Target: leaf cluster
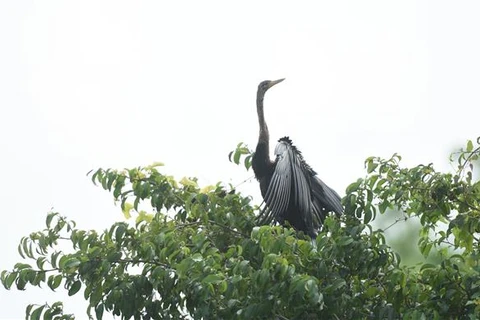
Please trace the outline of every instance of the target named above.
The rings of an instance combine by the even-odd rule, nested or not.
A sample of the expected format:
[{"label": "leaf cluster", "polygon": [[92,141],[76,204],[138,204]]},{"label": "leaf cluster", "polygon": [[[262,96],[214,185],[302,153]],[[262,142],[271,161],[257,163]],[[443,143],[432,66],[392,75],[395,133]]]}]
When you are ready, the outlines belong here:
[{"label": "leaf cluster", "polygon": [[[480,184],[473,179],[473,165],[480,151],[470,142],[454,158],[458,165],[454,173],[436,172],[431,164],[407,168],[400,167],[401,156],[395,155],[388,160],[372,157],[366,160],[366,176],[349,185],[344,198],[345,213],[342,217],[330,216],[314,241],[290,228],[282,226],[258,226],[255,219],[258,207],[251,205],[251,199],[219,185],[200,188],[195,178],[184,178],[179,181],[158,171],[161,164],[125,170],[100,169],[90,174],[93,182],[111,193],[119,203],[126,217],[135,216],[135,222],[118,222],[102,232],[81,229],[54,211],[48,214],[45,229],[23,238],[18,248],[21,257],[31,263],[17,263],[11,271],[1,271],[1,281],[6,289],[45,285],[52,290],[64,289],[69,295],[82,294],[87,302],[87,312],[90,317],[101,319],[106,311],[123,319],[179,319],[192,317],[196,319],[435,319],[455,318],[472,319],[480,317],[480,280],[478,260],[479,202]],[[373,230],[369,223],[379,214],[389,213],[389,209],[403,210],[406,218],[419,217],[422,227],[419,247],[426,257],[434,247],[442,253],[440,264],[425,263],[416,267],[401,266],[399,256],[388,247],[382,230]],[[64,313],[61,301],[48,305],[29,305],[26,311],[26,319],[72,319],[73,315]],[[243,163],[249,169],[252,154],[242,143],[230,155],[238,165],[245,156]]]}]

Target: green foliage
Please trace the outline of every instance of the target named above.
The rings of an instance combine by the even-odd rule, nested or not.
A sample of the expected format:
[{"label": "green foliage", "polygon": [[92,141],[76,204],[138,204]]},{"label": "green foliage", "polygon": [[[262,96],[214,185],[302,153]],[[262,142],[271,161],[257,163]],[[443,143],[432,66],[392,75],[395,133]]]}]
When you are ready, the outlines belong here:
[{"label": "green foliage", "polygon": [[238,165],[240,162],[242,156],[245,156],[244,161],[244,165],[247,170],[251,169],[251,164],[253,153],[248,147],[248,146],[241,142],[237,146],[235,150],[234,150],[229,153],[229,161],[234,163]]},{"label": "green foliage", "polygon": [[[200,189],[195,178],[184,178],[179,181],[158,171],[160,163],[147,167],[121,171],[99,169],[91,174],[92,181],[112,193],[127,218],[135,215],[135,221],[119,222],[101,232],[78,229],[75,224],[54,211],[47,215],[45,229],[23,238],[18,248],[20,256],[29,263],[17,263],[12,270],[1,272],[1,281],[6,290],[15,287],[20,290],[46,284],[52,290],[64,290],[70,295],[83,294],[87,302],[87,312],[91,318],[101,319],[106,312],[128,319],[179,319],[191,317],[201,319],[441,319],[449,318],[475,319],[480,316],[480,276],[478,239],[480,206],[480,184],[472,179],[473,164],[480,153],[477,140],[476,146],[471,142],[454,156],[459,166],[454,173],[437,173],[432,165],[402,168],[398,154],[387,160],[371,157],[365,161],[367,175],[348,186],[344,199],[345,213],[342,217],[329,216],[315,242],[291,229],[280,226],[256,226],[255,211],[250,198],[226,189],[220,184]],[[373,230],[369,223],[380,213],[384,213],[390,208],[401,209],[407,217],[418,216],[422,224],[419,247],[426,257],[433,248],[441,251],[441,262],[437,265],[426,263],[417,267],[401,267],[399,256],[386,245],[383,230]],[[26,319],[73,319],[73,315],[65,314],[61,302],[50,305],[28,305]],[[251,151],[240,143],[230,155],[231,160],[250,169]],[[60,241],[70,245],[69,252],[59,250]]]}]

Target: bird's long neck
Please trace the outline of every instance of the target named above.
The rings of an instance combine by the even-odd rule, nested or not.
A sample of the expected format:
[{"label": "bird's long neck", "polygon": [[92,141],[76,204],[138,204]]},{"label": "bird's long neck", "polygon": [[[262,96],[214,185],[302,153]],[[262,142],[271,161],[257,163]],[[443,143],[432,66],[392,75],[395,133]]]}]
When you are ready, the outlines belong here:
[{"label": "bird's long neck", "polygon": [[259,91],[257,93],[257,111],[259,123],[259,138],[258,143],[266,145],[267,157],[270,157],[268,156],[269,150],[269,133],[264,114],[264,108],[263,104],[264,96],[265,92]]}]

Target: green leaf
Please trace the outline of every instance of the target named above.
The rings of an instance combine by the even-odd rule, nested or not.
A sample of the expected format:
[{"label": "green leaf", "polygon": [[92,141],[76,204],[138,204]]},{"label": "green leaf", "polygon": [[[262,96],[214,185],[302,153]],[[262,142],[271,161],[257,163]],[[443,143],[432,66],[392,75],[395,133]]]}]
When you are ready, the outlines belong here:
[{"label": "green leaf", "polygon": [[241,152],[237,149],[234,155],[234,163],[238,165],[240,162]]},{"label": "green leaf", "polygon": [[244,165],[247,170],[249,170],[251,168],[252,164],[252,155],[248,155],[245,159],[244,161]]},{"label": "green leaf", "polygon": [[63,267],[63,269],[68,269],[75,268],[80,265],[81,262],[76,258],[69,258],[65,263]]},{"label": "green leaf", "polygon": [[19,263],[15,264],[14,268],[20,271],[20,270],[27,269],[31,269],[31,266],[28,264],[22,263]]},{"label": "green leaf", "polygon": [[378,166],[378,164],[373,162],[374,161],[368,161],[367,164],[367,173],[369,173],[369,174],[373,172]]},{"label": "green leaf", "polygon": [[47,284],[51,289],[51,290],[55,291],[55,290],[60,284],[63,278],[61,274],[57,275],[53,275],[49,276],[47,283]]},{"label": "green leaf", "polygon": [[214,190],[215,190],[215,186],[211,185],[208,185],[204,187],[200,190],[200,193],[207,194]]},{"label": "green leaf", "polygon": [[146,167],[149,169],[150,169],[158,167],[164,166],[166,165],[162,162],[158,162],[158,161],[153,163],[150,165]]},{"label": "green leaf", "polygon": [[220,282],[224,279],[220,276],[215,274],[210,274],[203,278],[202,282],[207,283],[213,283],[215,284]]},{"label": "green leaf", "polygon": [[390,203],[386,200],[382,201],[379,205],[379,210],[381,214],[385,213],[386,209],[390,207]]},{"label": "green leaf", "polygon": [[35,305],[31,304],[27,306],[26,310],[26,314],[25,318],[28,319],[30,317],[31,311],[34,306]]},{"label": "green leaf", "polygon": [[109,172],[107,176],[107,188],[110,192],[111,190],[113,184],[116,180],[117,176],[115,172]]},{"label": "green leaf", "polygon": [[16,281],[16,286],[18,290],[24,290],[26,286],[27,283],[26,274],[25,272],[21,272],[17,278]]},{"label": "green leaf", "polygon": [[341,238],[340,239],[337,244],[340,246],[346,246],[352,243],[353,243],[354,240],[351,237],[345,236]]},{"label": "green leaf", "polygon": [[179,181],[180,183],[181,184],[186,187],[189,186],[197,188],[198,186],[197,182],[186,177],[184,177]]},{"label": "green leaf", "polygon": [[54,303],[53,303],[51,307],[53,309],[59,310],[63,310],[63,302],[59,301],[58,301]]},{"label": "green leaf", "polygon": [[52,267],[56,268],[58,267],[57,262],[57,260],[59,256],[61,253],[61,251],[56,251],[58,252],[54,252],[51,256],[51,262],[50,260]]},{"label": "green leaf", "polygon": [[47,258],[43,256],[41,257],[39,257],[36,261],[37,267],[41,270],[43,270],[43,267],[45,262]]},{"label": "green leaf", "polygon": [[95,309],[96,318],[99,320],[101,320],[103,316],[104,309],[104,305],[100,303],[100,304],[97,305]]},{"label": "green leaf", "polygon": [[195,253],[191,258],[193,261],[198,262],[202,261],[203,260],[203,256],[199,253]]},{"label": "green leaf", "polygon": [[331,289],[334,290],[336,290],[346,285],[346,283],[344,279],[338,278],[339,279],[335,279],[331,285]]},{"label": "green leaf", "polygon": [[355,182],[349,185],[346,190],[346,193],[349,194],[358,190],[359,186],[362,184],[363,180],[363,179],[360,178]]},{"label": "green leaf", "polygon": [[13,272],[9,273],[5,280],[4,285],[6,289],[10,289],[13,283],[16,279],[18,274],[17,272]]},{"label": "green leaf", "polygon": [[47,216],[46,220],[46,224],[47,228],[50,228],[51,226],[51,222],[54,217],[58,215],[58,213],[49,213]]},{"label": "green leaf", "polygon": [[429,254],[433,245],[432,243],[426,243],[423,247],[422,245],[421,252],[425,258],[428,257]]},{"label": "green leaf", "polygon": [[53,317],[50,309],[47,309],[44,314],[43,316],[43,320],[52,320]]},{"label": "green leaf", "polygon": [[366,205],[364,209],[364,224],[368,224],[372,219],[372,210],[371,205]]},{"label": "green leaf", "polygon": [[30,320],[39,320],[41,316],[42,312],[45,307],[45,305],[41,306],[33,311],[30,317]]},{"label": "green leaf", "polygon": [[125,225],[120,223],[116,229],[115,234],[115,241],[120,242],[121,242],[122,239],[125,233],[126,229]]},{"label": "green leaf", "polygon": [[129,212],[133,209],[134,205],[130,203],[126,202],[125,202],[123,206],[122,212],[123,212],[125,219],[127,219],[127,220],[131,218],[131,213]]},{"label": "green leaf", "polygon": [[228,308],[232,308],[240,302],[238,299],[231,299],[227,301],[227,306]]},{"label": "green leaf", "polygon": [[306,290],[305,286],[306,282],[306,280],[305,279],[301,279],[299,275],[298,278],[293,281],[292,280],[292,284],[296,283],[295,284],[293,288],[293,292],[298,294],[301,296],[303,296]]},{"label": "green leaf", "polygon": [[24,253],[22,249],[23,247],[22,243],[23,239],[18,246],[17,251],[18,249],[18,252],[23,259],[25,259],[26,258]]},{"label": "green leaf", "polygon": [[33,258],[33,256],[32,251],[30,246],[29,248],[29,243],[28,238],[23,238],[22,240],[23,252],[27,257],[32,258]]},{"label": "green leaf", "polygon": [[473,144],[471,140],[468,140],[467,142],[467,146],[466,151],[468,152],[472,152],[473,148]]},{"label": "green leaf", "polygon": [[35,278],[32,282],[33,285],[38,286],[39,286],[41,282],[45,282],[46,276],[46,272],[44,271],[39,271],[41,272],[37,272]]},{"label": "green leaf", "polygon": [[81,282],[78,280],[74,282],[68,291],[68,295],[70,296],[74,295],[80,290],[81,286]]}]

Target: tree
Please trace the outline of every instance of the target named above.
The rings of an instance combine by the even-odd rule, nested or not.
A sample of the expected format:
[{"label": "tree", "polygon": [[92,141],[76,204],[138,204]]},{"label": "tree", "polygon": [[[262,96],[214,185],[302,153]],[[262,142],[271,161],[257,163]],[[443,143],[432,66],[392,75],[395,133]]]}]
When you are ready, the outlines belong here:
[{"label": "tree", "polygon": [[[282,226],[256,226],[255,215],[259,208],[251,204],[251,199],[219,184],[200,189],[195,178],[185,178],[178,182],[158,169],[161,164],[121,171],[100,169],[91,174],[92,181],[112,193],[126,215],[136,214],[135,223],[120,222],[101,232],[80,229],[71,221],[52,211],[47,216],[45,229],[22,239],[18,248],[21,257],[34,263],[17,263],[12,271],[1,271],[1,282],[7,290],[14,286],[20,290],[46,283],[53,291],[62,285],[70,296],[84,292],[89,316],[101,319],[105,311],[126,319],[179,319],[183,318],[208,319],[441,319],[449,318],[476,319],[480,317],[479,233],[480,229],[480,183],[472,178],[473,164],[480,155],[480,138],[475,145],[469,140],[466,147],[453,155],[451,160],[459,163],[454,173],[436,172],[431,164],[407,168],[400,167],[401,157],[395,154],[391,159],[369,158],[365,161],[367,176],[349,185],[344,198],[345,215],[328,217],[314,244],[304,235]],[[369,223],[379,213],[385,213],[390,209],[401,209],[407,217],[418,216],[422,225],[419,244],[422,253],[427,257],[433,248],[440,253],[440,264],[424,263],[416,267],[400,266],[400,257],[387,246],[382,230],[373,230]],[[28,305],[26,312],[28,319],[73,319],[73,315],[66,314],[60,301],[49,305]],[[231,155],[237,165],[243,159],[248,170],[252,154],[241,143]],[[59,251],[60,241],[71,245],[71,252]]]}]

